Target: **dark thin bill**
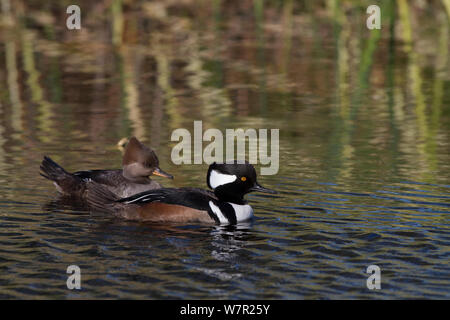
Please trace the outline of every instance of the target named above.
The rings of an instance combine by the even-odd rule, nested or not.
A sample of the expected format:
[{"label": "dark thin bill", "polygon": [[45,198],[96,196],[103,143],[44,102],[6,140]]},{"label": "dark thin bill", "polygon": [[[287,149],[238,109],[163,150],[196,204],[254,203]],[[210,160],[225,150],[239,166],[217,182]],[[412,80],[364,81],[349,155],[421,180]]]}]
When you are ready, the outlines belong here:
[{"label": "dark thin bill", "polygon": [[263,187],[257,183],[255,183],[255,184],[250,190],[250,191],[261,192],[266,193],[277,194],[277,191]]}]

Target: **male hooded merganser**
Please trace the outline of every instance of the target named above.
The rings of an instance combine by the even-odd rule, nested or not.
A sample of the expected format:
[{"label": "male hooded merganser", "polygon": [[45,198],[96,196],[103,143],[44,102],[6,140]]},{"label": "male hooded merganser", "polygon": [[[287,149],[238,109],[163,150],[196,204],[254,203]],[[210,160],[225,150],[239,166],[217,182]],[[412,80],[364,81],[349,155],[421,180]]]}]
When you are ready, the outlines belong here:
[{"label": "male hooded merganser", "polygon": [[234,224],[248,220],[253,216],[253,209],[244,199],[244,195],[250,192],[255,191],[270,193],[277,193],[276,191],[265,188],[258,184],[254,167],[247,162],[241,164],[235,161],[231,163],[220,164],[214,163],[210,165],[207,175],[207,184],[213,191],[194,188],[165,188],[143,192],[127,198],[120,199],[97,183],[90,182],[87,194],[87,203],[96,210],[112,213],[116,216],[130,220],[160,222],[171,222],[188,223],[192,222],[226,224]]},{"label": "male hooded merganser", "polygon": [[117,197],[127,197],[145,191],[161,188],[160,184],[150,179],[151,174],[173,179],[173,176],[165,172],[159,168],[159,161],[154,151],[141,143],[134,137],[132,137],[126,147],[122,163],[122,169],[108,170],[94,170],[80,171],[70,174],[46,155],[40,166],[42,176],[53,181],[58,191],[66,196],[73,196],[79,198],[85,198],[85,191],[89,186],[86,182],[93,181],[105,187]]}]

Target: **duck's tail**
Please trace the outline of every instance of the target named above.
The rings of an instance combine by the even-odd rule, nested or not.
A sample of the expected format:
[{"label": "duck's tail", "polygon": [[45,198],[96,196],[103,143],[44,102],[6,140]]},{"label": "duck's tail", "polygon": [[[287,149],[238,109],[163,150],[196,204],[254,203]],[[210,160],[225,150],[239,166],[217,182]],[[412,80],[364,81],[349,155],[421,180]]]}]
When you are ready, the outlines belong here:
[{"label": "duck's tail", "polygon": [[82,190],[77,190],[80,188],[80,184],[83,180],[68,172],[49,157],[45,156],[40,166],[40,175],[47,179],[53,181],[58,191],[64,194],[73,194],[73,193]]}]

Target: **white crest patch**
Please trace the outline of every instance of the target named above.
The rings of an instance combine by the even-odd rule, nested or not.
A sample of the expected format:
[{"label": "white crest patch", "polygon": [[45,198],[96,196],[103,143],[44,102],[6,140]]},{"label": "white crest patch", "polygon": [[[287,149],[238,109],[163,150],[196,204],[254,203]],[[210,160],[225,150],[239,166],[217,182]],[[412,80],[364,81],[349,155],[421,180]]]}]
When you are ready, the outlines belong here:
[{"label": "white crest patch", "polygon": [[228,219],[224,216],[219,207],[215,205],[212,201],[209,201],[209,205],[214,214],[216,214],[217,218],[218,218],[220,223],[229,223]]},{"label": "white crest patch", "polygon": [[237,178],[237,176],[235,175],[223,174],[215,170],[212,170],[209,177],[209,183],[212,189],[214,189],[222,185],[234,182]]},{"label": "white crest patch", "polygon": [[234,209],[236,216],[237,223],[238,222],[246,221],[252,218],[253,214],[253,210],[251,206],[247,204],[243,205],[232,203],[229,202],[229,203]]}]

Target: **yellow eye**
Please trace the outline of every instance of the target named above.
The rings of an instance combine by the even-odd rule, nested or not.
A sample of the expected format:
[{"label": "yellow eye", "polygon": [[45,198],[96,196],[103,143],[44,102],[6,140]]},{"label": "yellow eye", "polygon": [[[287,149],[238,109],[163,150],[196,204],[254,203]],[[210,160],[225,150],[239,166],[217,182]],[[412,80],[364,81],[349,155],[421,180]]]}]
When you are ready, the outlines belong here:
[{"label": "yellow eye", "polygon": [[248,179],[245,177],[241,177],[241,181],[246,181]]}]

